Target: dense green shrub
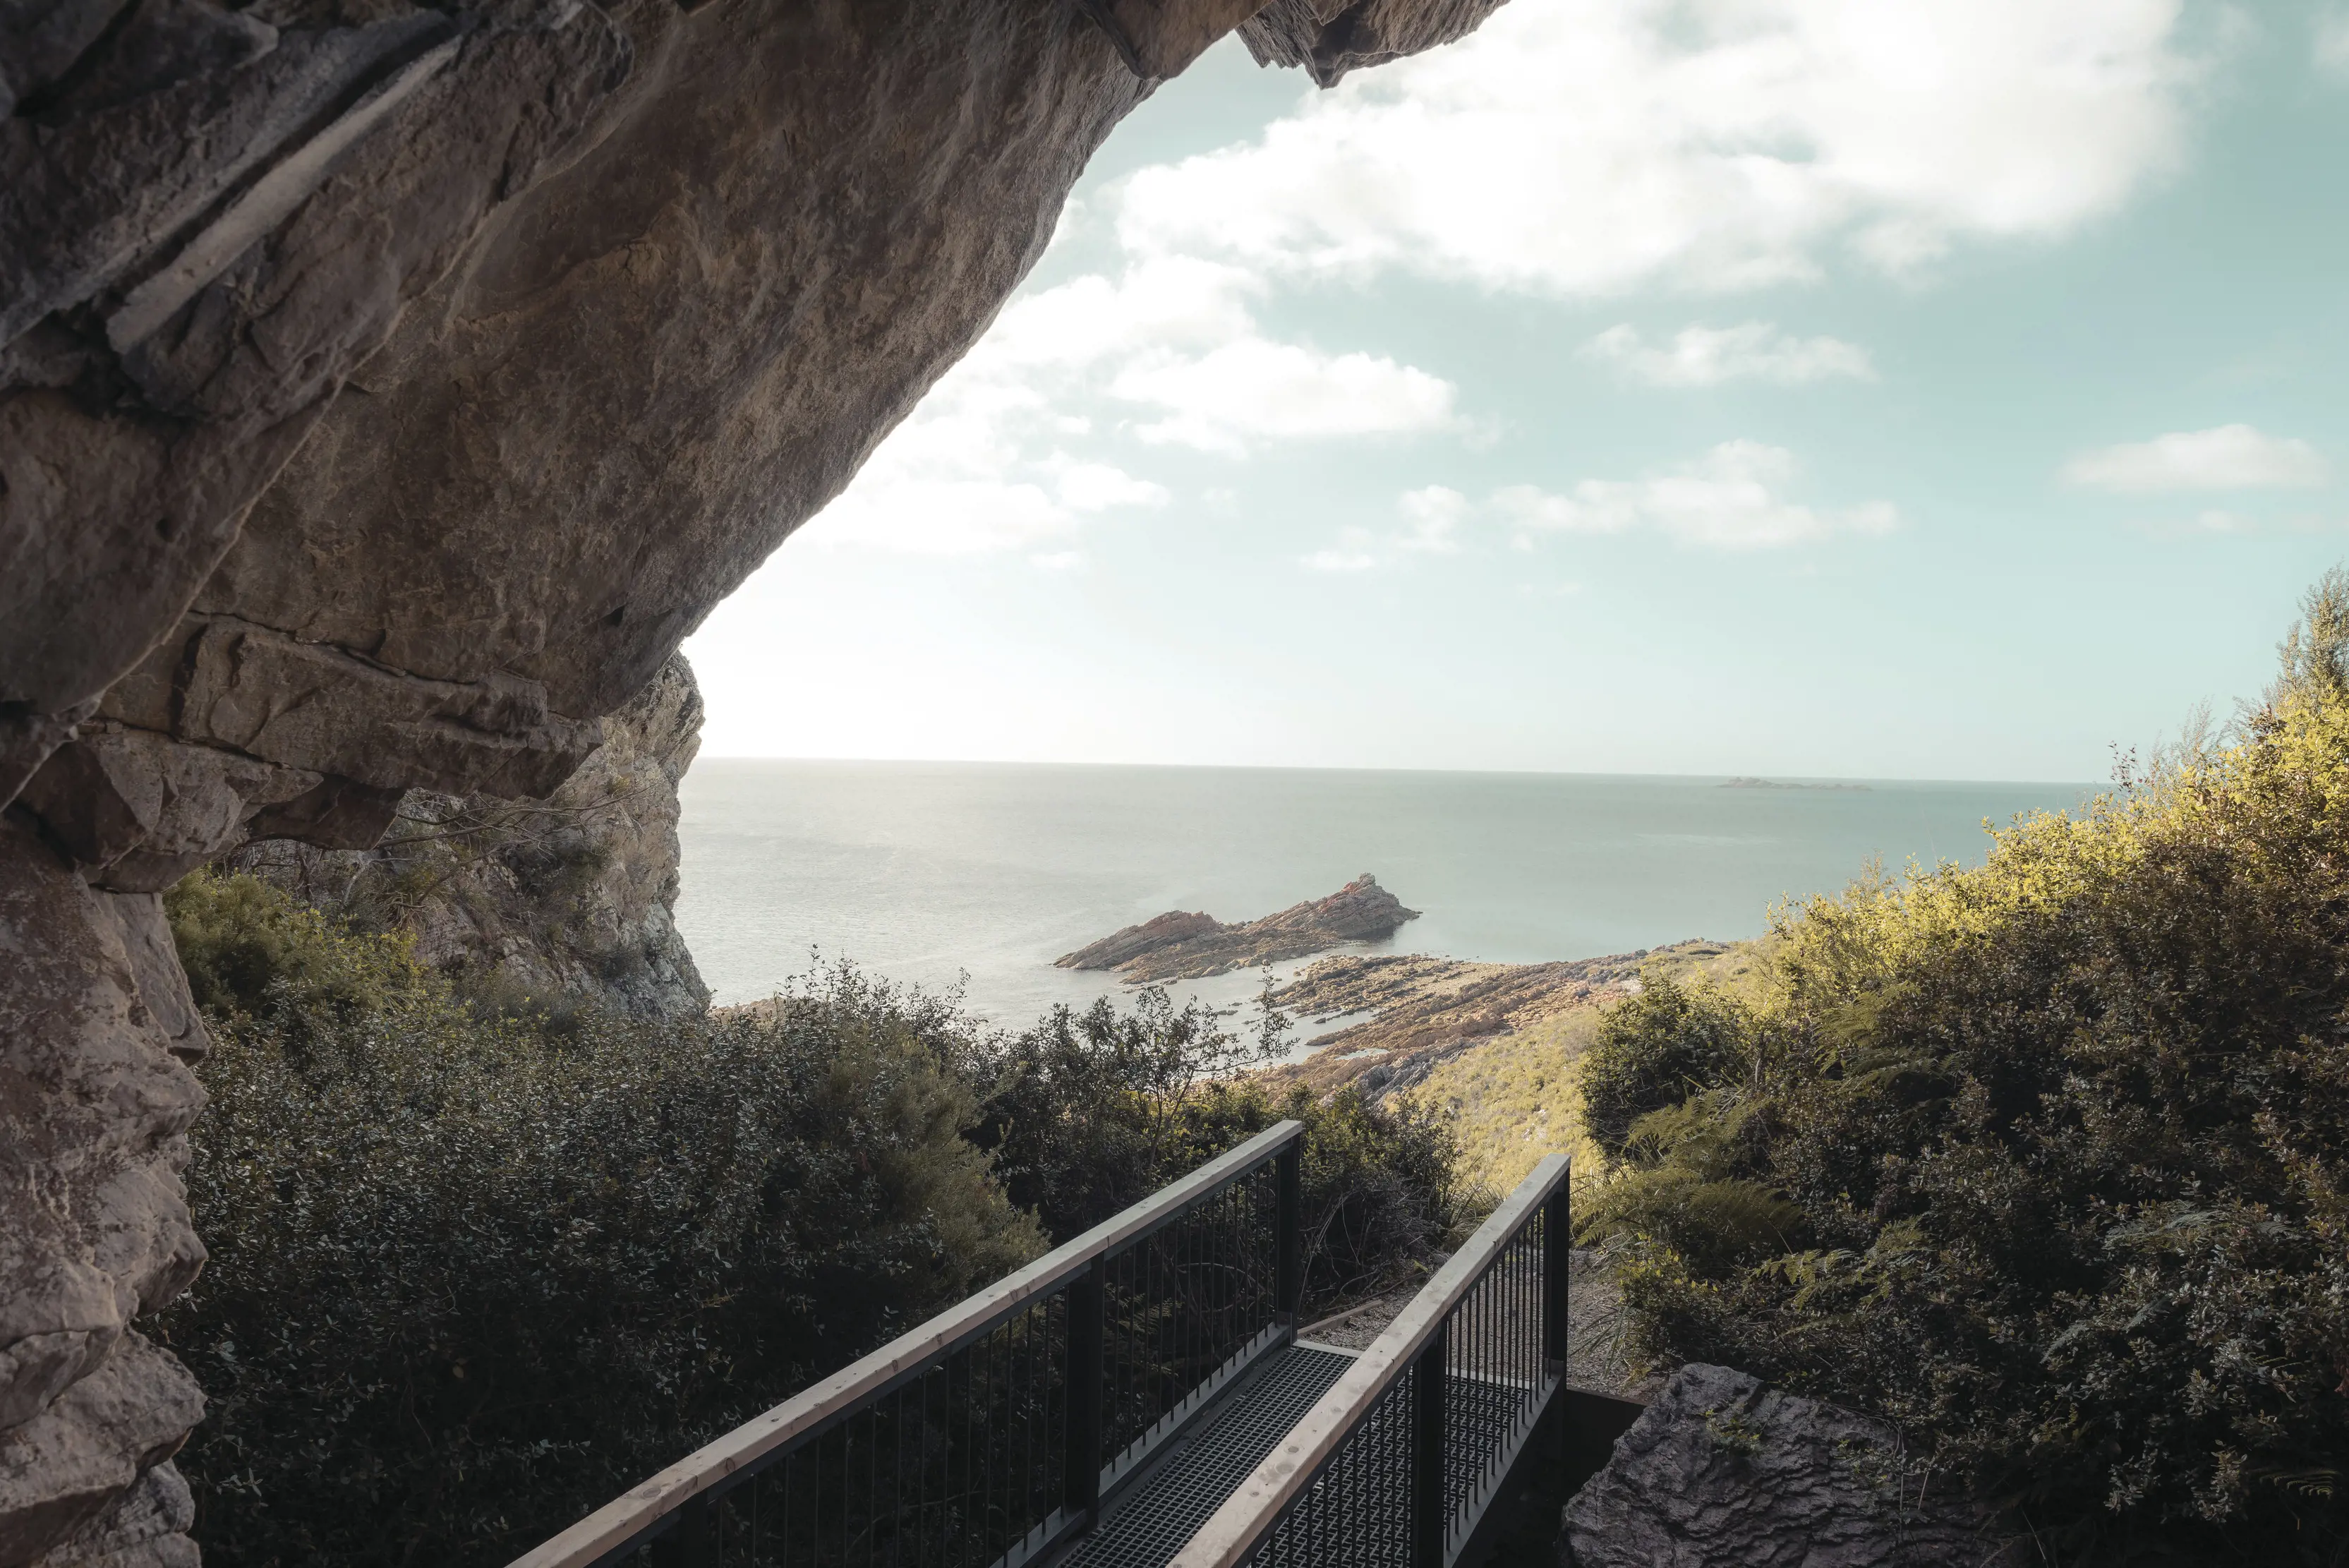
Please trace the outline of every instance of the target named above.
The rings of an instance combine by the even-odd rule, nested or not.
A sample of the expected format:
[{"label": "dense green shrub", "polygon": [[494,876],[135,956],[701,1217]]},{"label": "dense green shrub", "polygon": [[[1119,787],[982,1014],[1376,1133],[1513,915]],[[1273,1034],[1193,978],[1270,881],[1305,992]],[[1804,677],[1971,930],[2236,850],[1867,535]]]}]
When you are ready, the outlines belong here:
[{"label": "dense green shrub", "polygon": [[[1623,1128],[1623,1172],[1583,1221],[1631,1253],[1626,1295],[1659,1355],[1720,1361],[1885,1414],[2025,1532],[2044,1562],[2349,1563],[2349,682],[2341,680],[2349,592],[2332,579],[2287,651],[2287,678],[2227,744],[2195,747],[2073,815],[2038,815],[1998,835],[1986,865],[1874,879],[1781,915],[1769,995],[1751,1011],[1684,997],[1728,1043],[1676,1106],[1646,1111]],[[1594,1071],[1651,1084],[1689,1039],[1685,1014],[1651,1004],[1619,1009]]]},{"label": "dense green shrub", "polygon": [[165,899],[177,950],[196,1002],[209,1013],[232,1019],[261,1018],[305,1042],[363,1012],[382,1010],[397,998],[411,1004],[423,1001],[430,988],[401,936],[356,934],[254,877],[197,872],[169,891]]},{"label": "dense green shrub", "polygon": [[1014,1202],[1035,1212],[1054,1240],[1067,1240],[1287,1116],[1304,1122],[1303,1200],[1308,1307],[1336,1301],[1405,1276],[1432,1255],[1463,1218],[1464,1199],[1454,1182],[1454,1151],[1447,1122],[1420,1108],[1376,1108],[1349,1090],[1322,1104],[1303,1089],[1278,1096],[1231,1070],[1278,1051],[1281,1021],[1268,1011],[1256,1038],[1235,1037],[1196,1002],[1180,1010],[1153,988],[1122,1013],[1103,1000],[1081,1014],[1063,1006],[1025,1033],[995,1042],[983,1070],[990,1085],[972,1136],[990,1149]]},{"label": "dense green shrub", "polygon": [[583,1014],[562,1034],[466,1007],[379,939],[348,936],[251,880],[201,877],[174,892],[171,913],[212,1013],[215,1052],[202,1072],[213,1103],[195,1138],[190,1199],[212,1258],[195,1287],[164,1319],[164,1335],[204,1383],[211,1411],[181,1459],[202,1502],[198,1532],[211,1562],[224,1564],[498,1563],[703,1441],[1036,1253],[1042,1239],[988,1177],[984,1155],[960,1136],[975,1107],[955,1065],[972,1049],[967,1024],[951,1010],[837,971],[770,1016],[652,1028]]},{"label": "dense green shrub", "polygon": [[1708,1085],[1734,1079],[1745,1066],[1748,1022],[1739,1005],[1715,990],[1688,990],[1668,979],[1653,977],[1640,992],[1605,1012],[1580,1078],[1585,1131],[1610,1159],[1621,1159],[1634,1123],[1644,1115],[1678,1105]]},{"label": "dense green shrub", "polygon": [[1325,1300],[1399,1276],[1427,1257],[1456,1220],[1445,1127],[1423,1116],[1270,1096],[1229,1074],[1278,1038],[1236,1041],[1210,1013],[1147,992],[1131,1012],[1060,1012],[1019,1036],[989,1034],[948,1000],[893,989],[843,965],[758,1012],[654,1027],[575,1009],[521,1012],[422,971],[400,939],[359,934],[250,877],[196,875],[168,897],[175,934],[216,1044],[202,1073],[213,1104],[195,1135],[189,1197],[212,1262],[160,1331],[204,1382],[212,1412],[180,1459],[200,1498],[199,1540],[220,1565],[498,1563],[715,1435],[1030,1258],[1281,1118],[1305,1119],[1309,1289]]}]

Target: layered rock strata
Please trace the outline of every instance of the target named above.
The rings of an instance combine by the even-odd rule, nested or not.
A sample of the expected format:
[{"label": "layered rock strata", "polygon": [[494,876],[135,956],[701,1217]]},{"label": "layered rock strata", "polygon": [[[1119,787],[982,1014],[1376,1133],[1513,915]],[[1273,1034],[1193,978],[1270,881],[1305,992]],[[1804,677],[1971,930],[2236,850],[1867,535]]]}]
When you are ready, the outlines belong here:
[{"label": "layered rock strata", "polygon": [[1130,983],[1143,984],[1205,977],[1310,955],[1349,943],[1383,940],[1417,915],[1365,873],[1335,893],[1249,922],[1225,923],[1203,912],[1170,911],[1119,931],[1057,960],[1056,966],[1083,971],[1114,971]]},{"label": "layered rock strata", "polygon": [[385,832],[407,790],[545,798],[601,744],[601,719],[640,691],[706,611],[828,499],[986,324],[1036,256],[1091,150],[1163,78],[1237,26],[1262,57],[1306,66],[1321,81],[1472,27],[1494,0],[0,0],[0,1568],[123,1554],[171,1561],[175,1513],[160,1469],[199,1407],[182,1373],[127,1327],[181,1288],[202,1260],[178,1186],[202,1039],[163,929],[156,892],[188,867],[258,836],[362,849]]},{"label": "layered rock strata", "polygon": [[582,1002],[629,1017],[666,1019],[701,1013],[710,999],[674,920],[680,875],[678,784],[698,748],[703,705],[688,663],[674,654],[645,691],[604,722],[605,745],[550,796],[538,800],[410,792],[383,842],[367,850],[336,850],[281,838],[254,843],[224,858],[222,868],[258,875],[315,907],[367,928],[407,932],[418,959],[478,996],[517,1004],[560,1008]]},{"label": "layered rock strata", "polygon": [[1728,950],[1722,943],[1698,940],[1585,960],[1515,964],[1455,960],[1420,954],[1337,954],[1317,962],[1269,998],[1275,1007],[1326,1023],[1352,1016],[1358,1020],[1316,1039],[1317,1050],[1301,1063],[1272,1071],[1280,1080],[1304,1083],[1323,1096],[1350,1085],[1377,1098],[1416,1086],[1437,1066],[1495,1037],[1521,1033],[1575,1010],[1601,1007],[1637,992],[1642,970],[1652,964],[1678,965],[1715,957]]}]

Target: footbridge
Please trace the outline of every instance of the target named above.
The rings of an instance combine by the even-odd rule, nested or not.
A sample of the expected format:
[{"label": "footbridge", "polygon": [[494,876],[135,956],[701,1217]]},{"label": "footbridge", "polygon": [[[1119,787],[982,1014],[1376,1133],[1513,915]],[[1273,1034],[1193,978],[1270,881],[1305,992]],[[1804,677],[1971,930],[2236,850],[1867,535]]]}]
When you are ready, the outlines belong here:
[{"label": "footbridge", "polygon": [[1601,1452],[1629,1417],[1619,1402],[1567,1396],[1568,1161],[1547,1158],[1365,1350],[1343,1349],[1299,1336],[1301,1126],[1286,1121],[672,1466],[514,1562],[521,1568],[1224,1568],[1354,1564],[1454,1568],[1488,1557],[1507,1503],[1599,1438]]}]

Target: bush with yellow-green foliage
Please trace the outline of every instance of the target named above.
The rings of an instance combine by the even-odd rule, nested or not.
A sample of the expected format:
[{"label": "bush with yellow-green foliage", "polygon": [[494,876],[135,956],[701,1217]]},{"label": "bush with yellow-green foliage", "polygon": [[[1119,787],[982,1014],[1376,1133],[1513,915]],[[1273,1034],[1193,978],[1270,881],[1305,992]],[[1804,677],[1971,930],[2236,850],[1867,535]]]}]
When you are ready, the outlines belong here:
[{"label": "bush with yellow-green foliage", "polygon": [[2276,689],[2224,743],[2192,748],[2071,815],[2040,815],[1998,834],[1986,865],[1872,879],[1781,914],[1770,986],[1752,1005],[1707,989],[1658,986],[1610,1017],[1585,1082],[1615,1085],[1593,1125],[1619,1165],[1581,1228],[1627,1249],[1626,1299],[1660,1358],[1717,1361],[1889,1417],[2052,1563],[2340,1563],[2349,1560],[2349,583],[2334,575],[2313,597]]},{"label": "bush with yellow-green foliage", "polygon": [[1488,1039],[1436,1064],[1423,1081],[1394,1097],[1397,1103],[1444,1118],[1458,1147],[1457,1179],[1464,1189],[1476,1189],[1486,1204],[1519,1186],[1542,1158],[1556,1152],[1572,1156],[1578,1189],[1601,1166],[1597,1147],[1587,1136],[1581,1077],[1600,1016],[1596,1007],[1582,1006],[1544,1016],[1527,1026]]},{"label": "bush with yellow-green foliage", "polygon": [[203,1382],[211,1411],[179,1459],[200,1500],[197,1536],[212,1564],[498,1564],[718,1434],[1042,1250],[1035,1222],[1010,1205],[965,1132],[977,1112],[966,1078],[974,1027],[952,1007],[838,971],[766,1017],[652,1025],[578,1013],[559,1028],[471,1006],[415,965],[398,940],[353,934],[252,879],[197,876],[169,895],[173,927],[215,1041],[202,1074],[212,1105],[194,1134],[189,1199],[212,1258],[192,1291],[165,1316],[163,1334]]},{"label": "bush with yellow-green foliage", "polygon": [[[1592,1183],[1608,1163],[1602,1147],[1591,1137],[1586,1080],[1591,1048],[1608,1029],[1610,1012],[1595,1002],[1548,1012],[1440,1061],[1422,1082],[1394,1096],[1397,1103],[1442,1117],[1458,1147],[1454,1179],[1464,1190],[1480,1189],[1488,1200],[1514,1190],[1546,1156],[1563,1152],[1574,1159],[1573,1181],[1578,1193]],[[1643,969],[1647,982],[1702,983],[1741,997],[1753,988],[1766,959],[1766,943],[1741,942],[1724,946],[1692,942],[1660,951]],[[1598,1085],[1604,1119],[1611,1085],[1602,1080]]]}]

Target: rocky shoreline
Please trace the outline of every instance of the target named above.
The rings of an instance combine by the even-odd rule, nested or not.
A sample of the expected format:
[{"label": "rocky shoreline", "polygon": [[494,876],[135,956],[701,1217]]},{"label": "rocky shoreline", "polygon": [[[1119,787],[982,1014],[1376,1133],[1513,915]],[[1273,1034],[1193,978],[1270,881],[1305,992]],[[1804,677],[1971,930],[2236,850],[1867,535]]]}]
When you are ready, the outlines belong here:
[{"label": "rocky shoreline", "polygon": [[1268,1071],[1323,1095],[1350,1085],[1379,1097],[1421,1084],[1441,1064],[1491,1041],[1527,1031],[1568,1012],[1597,1007],[1637,992],[1641,970],[1651,963],[1682,964],[1716,958],[1729,951],[1728,944],[1698,940],[1584,960],[1518,964],[1478,962],[1420,955],[1338,954],[1321,959],[1269,999],[1282,1010],[1324,1022],[1359,1012],[1371,1015],[1320,1040],[1317,1050],[1303,1062]]}]

